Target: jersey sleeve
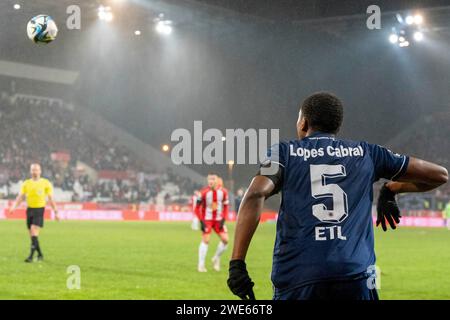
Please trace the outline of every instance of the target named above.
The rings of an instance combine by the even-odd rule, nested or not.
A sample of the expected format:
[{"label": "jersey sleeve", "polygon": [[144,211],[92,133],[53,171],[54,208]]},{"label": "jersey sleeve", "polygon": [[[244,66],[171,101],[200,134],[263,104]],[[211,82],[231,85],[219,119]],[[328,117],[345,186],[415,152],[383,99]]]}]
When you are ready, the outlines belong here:
[{"label": "jersey sleeve", "polygon": [[275,187],[271,195],[278,193],[281,189],[283,184],[283,179],[284,171],[286,167],[287,163],[287,155],[286,157],[287,143],[280,143],[272,146],[267,151],[265,159],[261,163],[257,175],[261,175],[266,177],[270,179],[274,183]]},{"label": "jersey sleeve", "polygon": [[372,144],[368,144],[370,155],[372,159],[374,167],[375,175],[375,180],[382,178],[388,179],[393,181],[401,177],[405,172],[408,166],[409,161],[409,157],[405,155],[401,155],[393,152],[387,148],[377,145]]},{"label": "jersey sleeve", "polygon": [[27,190],[26,185],[26,181],[25,181],[21,184],[20,193],[22,194],[26,194],[26,188]]},{"label": "jersey sleeve", "polygon": [[53,187],[50,181],[47,181],[45,189],[45,194],[47,195],[51,195],[49,196],[53,195]]}]

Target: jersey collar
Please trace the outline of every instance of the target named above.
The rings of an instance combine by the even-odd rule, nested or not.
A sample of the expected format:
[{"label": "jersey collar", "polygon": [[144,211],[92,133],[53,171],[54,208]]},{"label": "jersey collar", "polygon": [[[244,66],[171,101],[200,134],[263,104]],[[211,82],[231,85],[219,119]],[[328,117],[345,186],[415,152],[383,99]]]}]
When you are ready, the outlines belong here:
[{"label": "jersey collar", "polygon": [[312,134],[306,137],[306,138],[311,139],[330,139],[334,140],[335,139],[335,135],[330,133],[326,133],[318,131],[317,131]]}]

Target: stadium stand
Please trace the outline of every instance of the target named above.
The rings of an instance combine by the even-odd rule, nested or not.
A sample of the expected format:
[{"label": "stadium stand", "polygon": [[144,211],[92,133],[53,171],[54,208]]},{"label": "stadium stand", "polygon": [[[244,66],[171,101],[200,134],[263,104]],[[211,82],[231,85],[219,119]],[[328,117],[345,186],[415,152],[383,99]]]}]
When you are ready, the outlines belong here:
[{"label": "stadium stand", "polygon": [[424,118],[420,119],[406,129],[400,134],[386,144],[398,153],[408,153],[423,159],[435,159],[436,162],[446,167],[450,167],[450,158],[448,152],[450,149],[450,128],[449,124],[450,118],[450,112],[444,112],[442,113],[432,114]]},{"label": "stadium stand", "polygon": [[[16,196],[22,180],[26,177],[31,162],[41,162],[46,177],[54,181],[56,201],[82,201],[129,203],[137,203],[186,202],[203,177],[192,176],[192,172],[187,171],[187,175],[181,175],[168,165],[166,167],[154,166],[143,157],[130,150],[126,144],[121,144],[120,134],[121,130],[117,128],[111,128],[115,133],[114,137],[105,133],[101,135],[86,129],[84,122],[94,119],[97,127],[100,121],[90,114],[75,112],[73,107],[58,99],[18,94],[10,95],[4,92],[0,96],[0,133],[2,137],[0,144],[0,197],[10,199]],[[165,157],[165,163],[171,162]],[[105,131],[105,125],[100,129]]]},{"label": "stadium stand", "polygon": [[[419,119],[386,144],[387,146],[396,152],[407,154],[423,159],[429,159],[448,168],[450,167],[450,125],[450,112],[441,112]],[[438,214],[432,210],[442,211],[446,203],[450,201],[450,186],[447,184],[442,187],[432,192],[420,194],[405,194],[400,197],[399,203],[402,208],[407,209],[409,213],[420,216]]]}]

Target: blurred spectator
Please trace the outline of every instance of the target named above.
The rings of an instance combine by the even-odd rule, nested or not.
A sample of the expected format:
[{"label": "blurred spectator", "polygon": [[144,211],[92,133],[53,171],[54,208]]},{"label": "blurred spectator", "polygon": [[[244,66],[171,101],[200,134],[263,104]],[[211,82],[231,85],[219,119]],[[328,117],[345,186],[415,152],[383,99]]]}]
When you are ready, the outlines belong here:
[{"label": "blurred spectator", "polygon": [[239,208],[243,198],[245,192],[243,188],[239,188],[236,193],[235,198],[235,206],[236,214],[239,210]]}]

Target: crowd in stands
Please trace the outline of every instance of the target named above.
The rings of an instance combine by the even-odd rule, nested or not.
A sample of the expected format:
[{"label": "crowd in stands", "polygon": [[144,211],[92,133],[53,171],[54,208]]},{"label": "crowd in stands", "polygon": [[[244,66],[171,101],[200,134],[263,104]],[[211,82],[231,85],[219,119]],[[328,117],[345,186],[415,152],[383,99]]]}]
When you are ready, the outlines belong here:
[{"label": "crowd in stands", "polygon": [[396,152],[410,154],[423,159],[427,159],[448,168],[450,167],[450,112],[434,114],[421,119],[410,128],[404,138],[400,141],[396,143]]},{"label": "crowd in stands", "polygon": [[[410,126],[402,137],[391,146],[395,152],[406,154],[436,163],[445,167],[450,170],[450,112],[442,112],[444,113],[433,114],[418,120],[416,123]],[[415,200],[405,203],[412,208],[416,207],[420,208],[439,207],[432,204],[441,200],[445,203],[450,197],[450,182],[433,191],[422,195],[416,195],[407,197]],[[428,198],[432,197],[437,201],[432,201]]]},{"label": "crowd in stands", "polygon": [[[15,196],[15,192],[11,192],[12,186],[17,184],[25,178],[29,170],[30,163],[37,162],[41,164],[44,176],[52,181],[55,188],[73,193],[73,200],[84,201],[100,200],[119,202],[148,202],[155,201],[155,197],[162,191],[165,184],[170,183],[178,186],[178,195],[190,195],[198,186],[189,179],[181,177],[170,171],[164,172],[155,172],[145,163],[141,161],[125,147],[116,145],[113,141],[101,140],[85,131],[75,113],[60,100],[21,95],[9,95],[3,92],[0,97],[0,174],[0,185],[4,191],[2,197],[11,198]],[[114,179],[94,178],[89,174],[80,169],[80,163],[84,164],[95,172],[109,171],[130,173],[130,178]]]},{"label": "crowd in stands", "polygon": [[138,173],[137,177],[130,179],[100,179],[95,183],[92,182],[88,175],[72,176],[68,176],[62,181],[69,184],[60,187],[64,190],[73,190],[73,196],[72,201],[91,201],[96,198],[99,201],[111,202],[121,203],[119,202],[136,203],[148,202],[155,203],[155,199],[159,193],[164,191],[164,186],[169,184],[176,187],[170,190],[176,192],[165,192],[164,197],[165,203],[180,201],[180,197],[184,199],[180,202],[187,202],[189,197],[201,186],[192,182],[190,179],[178,176],[168,170],[164,173],[160,174],[147,174],[143,172]]}]

